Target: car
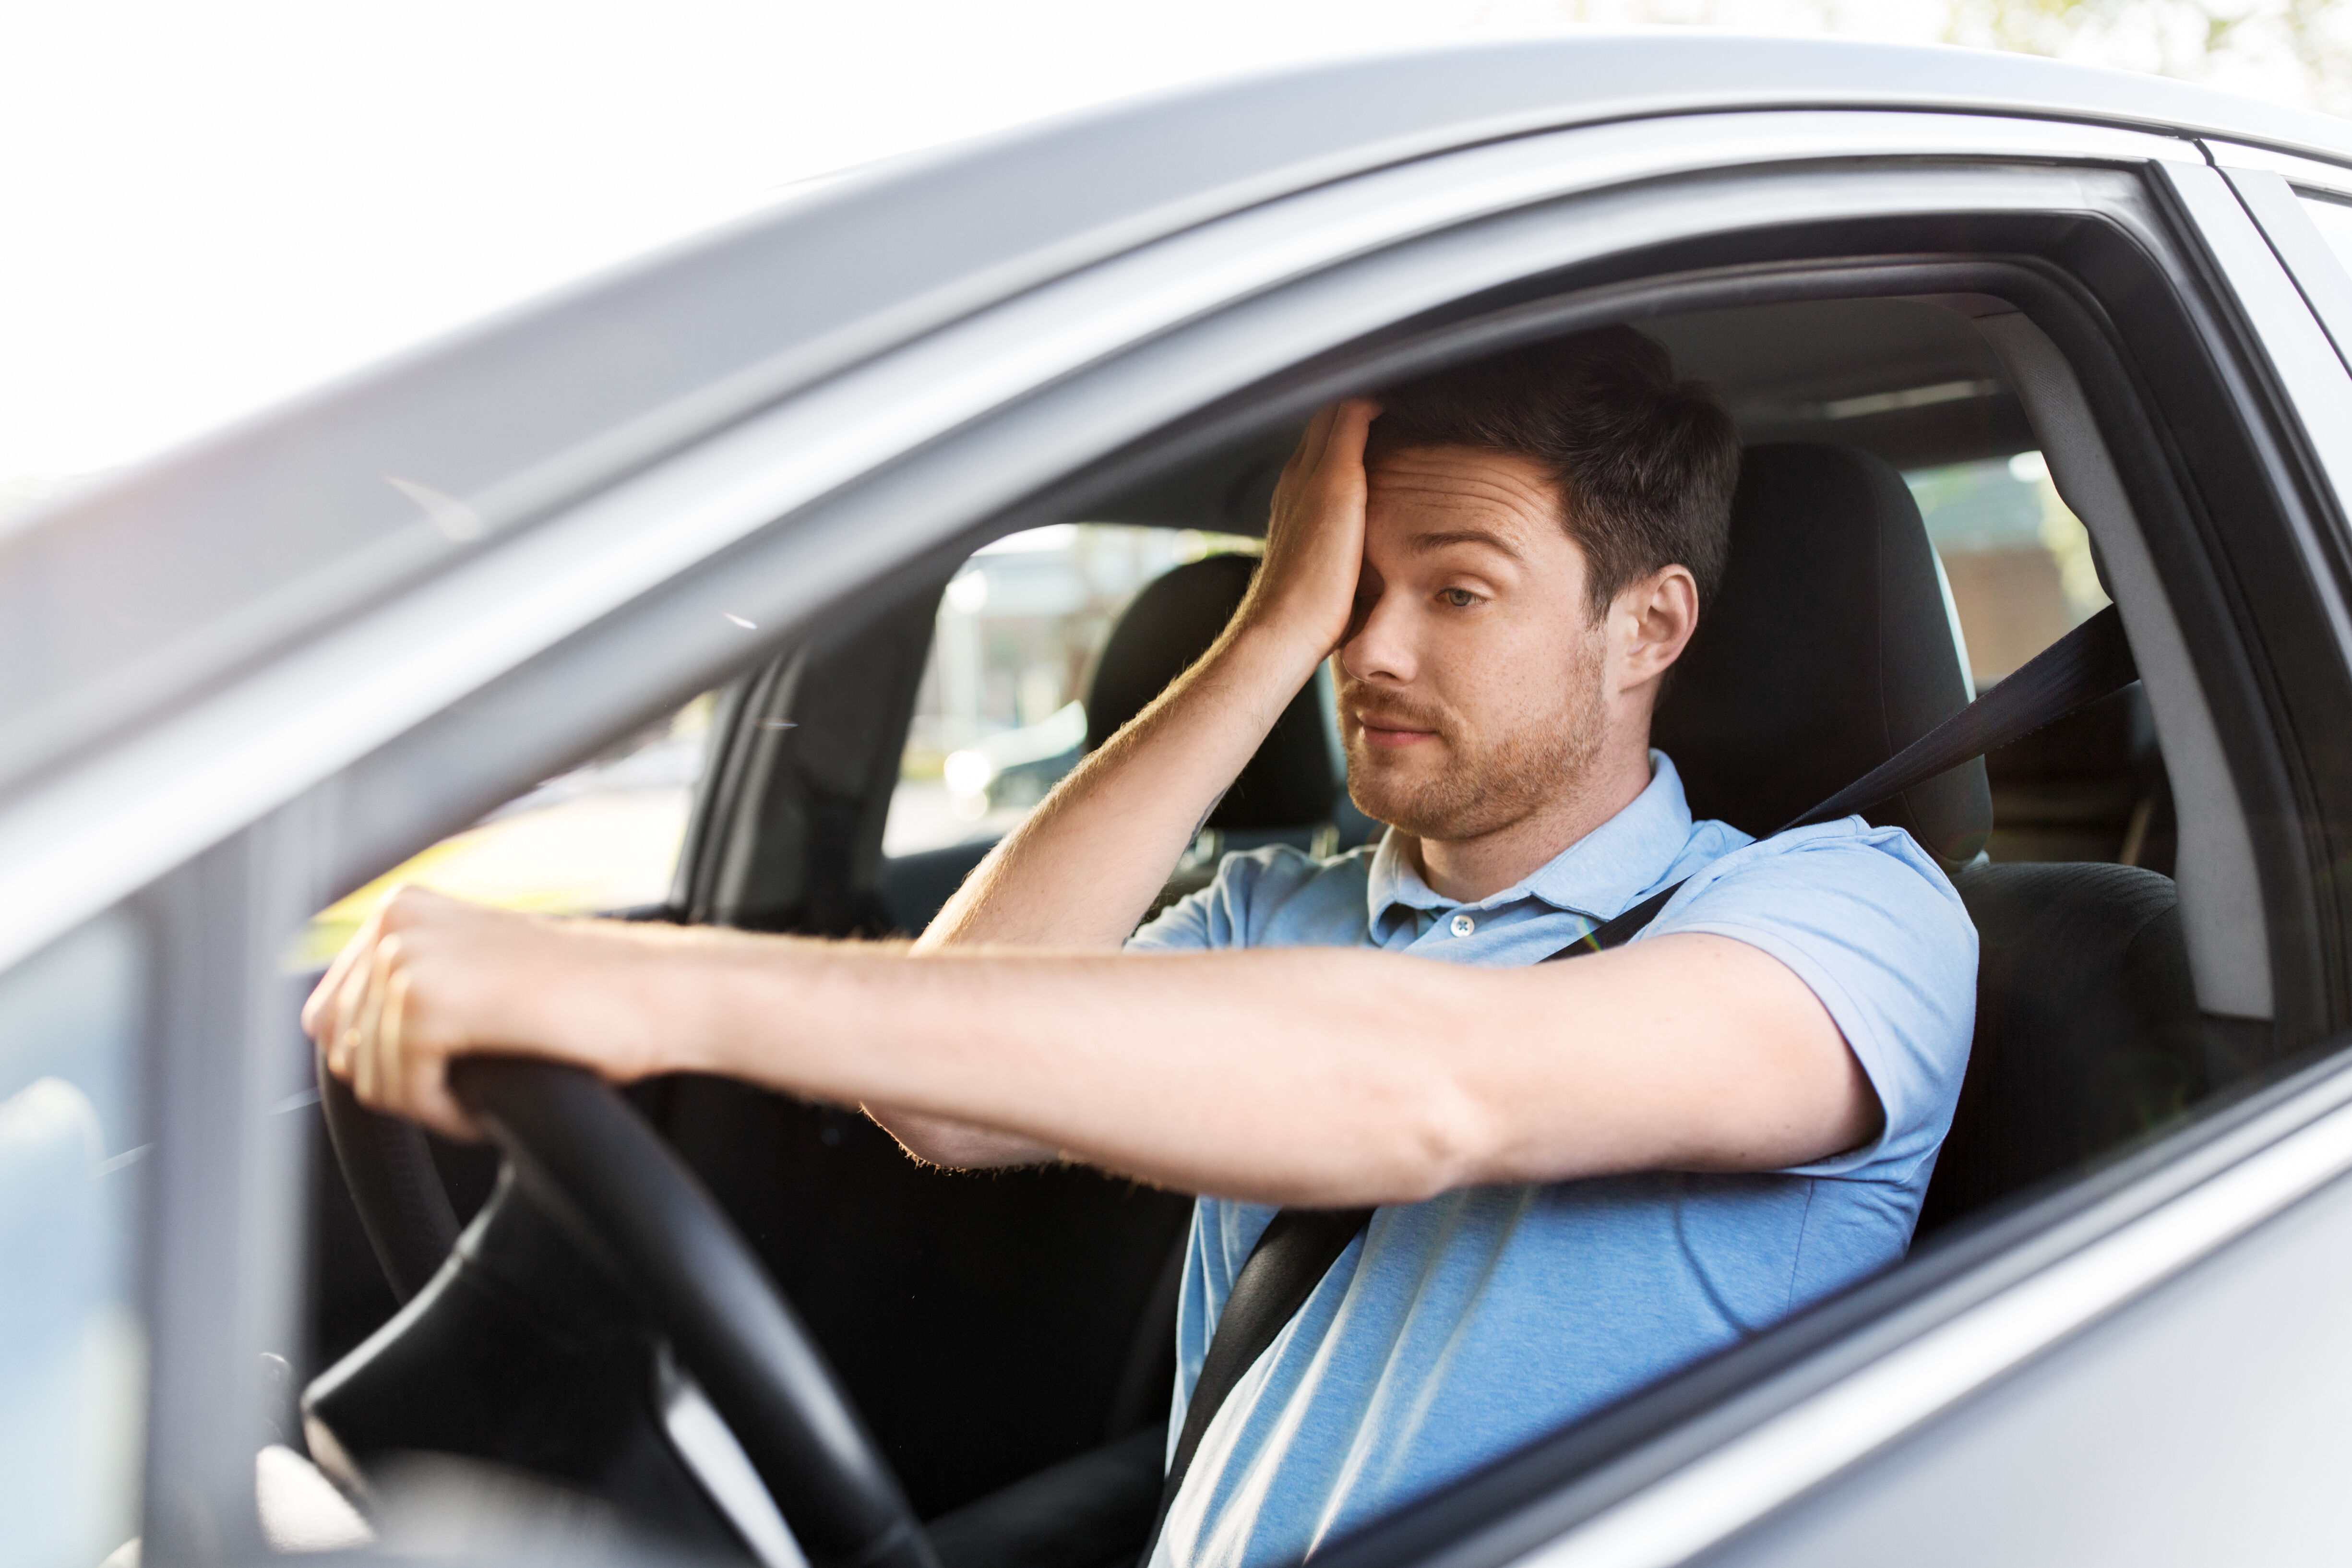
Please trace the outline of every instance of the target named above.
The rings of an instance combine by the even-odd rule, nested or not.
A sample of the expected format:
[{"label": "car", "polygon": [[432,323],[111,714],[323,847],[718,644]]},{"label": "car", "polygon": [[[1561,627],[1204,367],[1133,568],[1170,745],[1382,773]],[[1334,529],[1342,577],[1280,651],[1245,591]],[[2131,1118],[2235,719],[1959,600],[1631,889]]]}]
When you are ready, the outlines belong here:
[{"label": "car", "polygon": [[[1195,654],[1232,605],[1288,441],[1328,400],[1548,334],[1630,321],[1722,388],[1752,452],[1733,553],[1745,626],[1660,720],[1699,804],[1766,832],[1769,804],[1897,750],[2113,601],[2138,673],[2131,687],[1945,775],[1907,818],[1966,895],[1984,946],[1969,1079],[1909,1259],[1323,1549],[1333,1568],[2334,1559],[2352,1354],[2352,124],[2169,82],[2000,56],[1813,40],[1601,36],[1353,60],[1129,104],[852,174],[741,226],[435,344],[9,525],[0,552],[0,1562],[220,1563],[314,1548],[509,1552],[519,1531],[558,1557],[1125,1568],[1148,1532],[1163,1450],[1183,1198],[1066,1167],[980,1179],[916,1167],[857,1113],[694,1078],[614,1092],[549,1068],[490,1063],[467,1080],[494,1146],[433,1145],[320,1078],[295,1012],[360,888],[539,845],[512,897],[639,918],[868,939],[917,930],[1024,806]],[[1197,886],[1222,850],[1282,839],[1329,854],[1374,832],[1340,796],[1323,689],[1308,687],[1170,884]],[[1886,552],[1924,537],[1935,597],[1885,592]],[[1932,655],[1926,697],[1892,700],[1900,646]],[[611,852],[635,868],[550,894],[548,878]]]}]

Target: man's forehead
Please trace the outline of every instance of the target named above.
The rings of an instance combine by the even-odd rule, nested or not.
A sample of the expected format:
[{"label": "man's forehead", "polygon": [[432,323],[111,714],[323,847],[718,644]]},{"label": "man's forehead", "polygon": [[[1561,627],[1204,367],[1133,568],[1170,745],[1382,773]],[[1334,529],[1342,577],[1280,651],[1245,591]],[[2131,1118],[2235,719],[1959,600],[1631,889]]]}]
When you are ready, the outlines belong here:
[{"label": "man's forehead", "polygon": [[1546,468],[1536,460],[1520,455],[1467,447],[1407,447],[1381,454],[1368,467],[1369,498],[1372,512],[1410,528],[1425,518],[1433,523],[1441,517],[1476,520],[1480,525],[1523,540],[1559,532],[1562,509],[1558,487]]}]

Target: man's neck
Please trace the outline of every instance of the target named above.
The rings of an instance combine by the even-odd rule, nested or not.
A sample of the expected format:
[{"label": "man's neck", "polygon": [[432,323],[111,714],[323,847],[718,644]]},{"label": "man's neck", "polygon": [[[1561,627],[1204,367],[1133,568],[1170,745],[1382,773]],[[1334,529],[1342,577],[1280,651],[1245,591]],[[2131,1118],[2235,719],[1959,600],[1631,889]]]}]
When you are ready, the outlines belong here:
[{"label": "man's neck", "polygon": [[1491,833],[1462,840],[1413,839],[1409,846],[1424,882],[1432,890],[1454,902],[1475,902],[1524,880],[1630,805],[1650,784],[1653,775],[1645,740],[1643,745],[1612,750],[1592,759],[1591,767],[1568,789],[1533,812]]}]

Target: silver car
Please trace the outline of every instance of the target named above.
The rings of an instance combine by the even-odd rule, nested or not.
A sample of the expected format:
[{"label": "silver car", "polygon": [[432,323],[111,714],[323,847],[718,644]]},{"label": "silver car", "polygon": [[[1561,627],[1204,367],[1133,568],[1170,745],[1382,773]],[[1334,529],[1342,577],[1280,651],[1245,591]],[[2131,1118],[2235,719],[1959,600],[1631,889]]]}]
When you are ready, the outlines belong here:
[{"label": "silver car", "polygon": [[[1971,828],[1937,841],[1983,934],[1978,1035],[1963,1100],[1910,1259],[1326,1549],[1332,1568],[2343,1560],[2352,1372],[2352,125],[2165,82],[2005,57],[1783,40],[1642,37],[1483,47],[1302,70],[1086,116],[841,179],[745,226],[441,343],[9,526],[0,547],[0,1565],[222,1564],[304,1550],[961,1567],[1128,1568],[1149,1529],[1164,1443],[1181,1199],[1065,1169],[978,1180],[916,1168],[855,1113],[696,1079],[614,1092],[551,1069],[487,1068],[475,1089],[497,1148],[437,1146],[320,1082],[294,1012],[348,896],[422,851],[450,858],[560,819],[525,894],[550,907],[852,937],[916,930],[1025,805],[1213,635],[1291,434],[1328,399],[1546,334],[1633,321],[1723,390],[1752,449],[1804,447],[1873,479],[1879,525],[1926,534],[1948,585],[1941,606],[1880,605],[1841,499],[1754,488],[1742,505],[1794,518],[1728,675],[1677,689],[1695,805],[1753,827],[1765,774],[1834,788],[2112,601],[2139,680],[1940,783]],[[1360,843],[1311,687],[1170,886],[1248,843]],[[1887,697],[1890,638],[1929,647],[1959,675],[1918,704]],[[624,839],[650,868],[539,897]]]}]

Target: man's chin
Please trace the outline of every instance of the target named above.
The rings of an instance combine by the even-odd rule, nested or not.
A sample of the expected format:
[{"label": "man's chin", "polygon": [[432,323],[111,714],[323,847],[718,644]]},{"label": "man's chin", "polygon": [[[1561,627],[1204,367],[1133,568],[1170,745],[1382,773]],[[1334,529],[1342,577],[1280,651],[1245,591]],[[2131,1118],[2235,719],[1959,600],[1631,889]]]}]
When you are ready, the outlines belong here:
[{"label": "man's chin", "polygon": [[1424,770],[1374,764],[1367,767],[1360,759],[1350,767],[1348,783],[1350,800],[1365,816],[1420,837],[1445,837],[1459,810],[1441,776],[1421,776]]}]

